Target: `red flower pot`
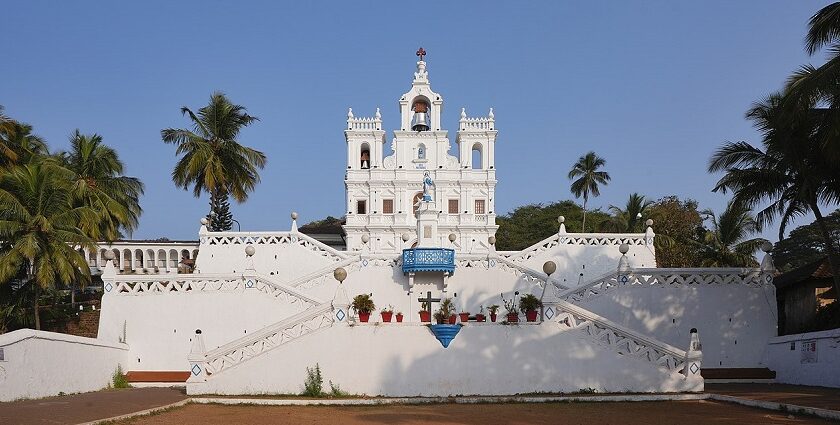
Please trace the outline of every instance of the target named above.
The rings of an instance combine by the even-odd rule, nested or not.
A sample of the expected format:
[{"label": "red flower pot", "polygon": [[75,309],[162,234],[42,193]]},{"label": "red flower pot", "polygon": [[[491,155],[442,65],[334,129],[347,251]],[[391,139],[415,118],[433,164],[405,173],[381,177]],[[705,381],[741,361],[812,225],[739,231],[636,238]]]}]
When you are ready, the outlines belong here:
[{"label": "red flower pot", "polygon": [[490,316],[491,322],[496,322],[497,316],[497,314],[495,313],[490,313]]},{"label": "red flower pot", "polygon": [[465,323],[469,321],[469,313],[459,313],[460,321]]},{"label": "red flower pot", "polygon": [[486,318],[484,314],[479,314],[481,313],[477,314],[476,315],[475,317],[477,322],[485,322],[486,320]]},{"label": "red flower pot", "polygon": [[528,311],[525,313],[527,322],[535,322],[537,318],[538,313],[535,309],[534,311]]},{"label": "red flower pot", "polygon": [[370,315],[370,313],[360,312],[358,313],[360,322],[361,322],[365,323],[369,321]]},{"label": "red flower pot", "polygon": [[507,316],[507,321],[510,323],[518,323],[518,314],[516,313],[508,313]]},{"label": "red flower pot", "polygon": [[393,312],[381,312],[382,321],[387,323],[391,322],[393,314]]},{"label": "red flower pot", "polygon": [[403,320],[403,315],[401,314],[397,314],[396,317],[396,322],[401,323]]},{"label": "red flower pot", "polygon": [[455,315],[450,315],[448,318],[448,323],[451,324],[456,324],[457,318],[457,316]]},{"label": "red flower pot", "polygon": [[427,311],[420,311],[419,313],[421,321],[422,322],[430,322],[431,320],[431,312]]}]

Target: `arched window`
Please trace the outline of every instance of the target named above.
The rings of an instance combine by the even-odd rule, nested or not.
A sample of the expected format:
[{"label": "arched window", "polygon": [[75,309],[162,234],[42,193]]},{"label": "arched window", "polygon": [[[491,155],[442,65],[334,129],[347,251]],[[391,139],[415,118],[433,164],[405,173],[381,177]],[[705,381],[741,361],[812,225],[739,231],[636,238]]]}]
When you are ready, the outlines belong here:
[{"label": "arched window", "polygon": [[417,154],[417,159],[423,160],[426,159],[426,149],[425,145],[422,143],[418,145]]},{"label": "arched window", "polygon": [[361,169],[370,169],[370,149],[368,144],[364,143],[361,147],[360,158]]},{"label": "arched window", "polygon": [[482,161],[483,157],[482,152],[482,148],[481,144],[477,143],[473,145],[471,155],[472,153],[472,169],[483,169],[483,165]]}]

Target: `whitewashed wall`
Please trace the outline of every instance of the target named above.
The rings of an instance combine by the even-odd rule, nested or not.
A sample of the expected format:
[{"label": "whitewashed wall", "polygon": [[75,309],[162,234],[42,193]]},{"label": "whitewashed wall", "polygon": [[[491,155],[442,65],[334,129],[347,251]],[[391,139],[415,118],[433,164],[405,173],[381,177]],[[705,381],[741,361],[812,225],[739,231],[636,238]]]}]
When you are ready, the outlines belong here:
[{"label": "whitewashed wall", "polygon": [[302,390],[306,367],[320,365],[326,389],[330,380],[349,393],[358,394],[400,396],[433,396],[546,392],[574,392],[590,388],[603,392],[651,391],[657,392],[702,391],[702,379],[689,379],[632,356],[621,356],[583,337],[580,330],[565,329],[556,323],[537,326],[467,325],[445,350],[426,326],[389,324],[353,326],[338,325],[316,332],[210,377],[204,383],[188,383],[188,394],[279,394],[298,393]]},{"label": "whitewashed wall", "polygon": [[776,381],[783,383],[832,387],[840,387],[840,329],[807,333],[776,337],[771,339],[766,354],[765,361],[768,366],[777,373]]},{"label": "whitewashed wall", "polygon": [[128,347],[124,344],[113,344],[94,339],[27,329],[23,329],[0,335],[0,347],[3,351],[3,360],[0,360],[0,402],[29,398],[39,398],[58,395],[60,393],[78,393],[98,390],[107,387],[120,363],[125,369]]}]

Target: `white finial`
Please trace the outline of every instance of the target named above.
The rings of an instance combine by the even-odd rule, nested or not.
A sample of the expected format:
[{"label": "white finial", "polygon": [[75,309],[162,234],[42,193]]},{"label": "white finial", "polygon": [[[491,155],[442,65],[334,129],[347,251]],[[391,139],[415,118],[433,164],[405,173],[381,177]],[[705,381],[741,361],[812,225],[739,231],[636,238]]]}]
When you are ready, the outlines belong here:
[{"label": "white finial", "polygon": [[488,117],[492,119],[494,118],[494,114],[492,106],[489,111]]},{"label": "white finial", "polygon": [[352,110],[352,108],[348,108],[348,112],[347,115],[348,119],[353,118],[354,116]]},{"label": "white finial", "polygon": [[380,108],[377,107],[376,109],[375,116],[376,119],[381,119],[381,115]]},{"label": "white finial", "polygon": [[466,118],[466,115],[465,108],[462,108],[460,115],[460,117],[462,120]]},{"label": "white finial", "polygon": [[297,232],[298,230],[297,222],[298,214],[297,212],[292,212],[290,215],[292,220],[291,231],[293,232]]}]

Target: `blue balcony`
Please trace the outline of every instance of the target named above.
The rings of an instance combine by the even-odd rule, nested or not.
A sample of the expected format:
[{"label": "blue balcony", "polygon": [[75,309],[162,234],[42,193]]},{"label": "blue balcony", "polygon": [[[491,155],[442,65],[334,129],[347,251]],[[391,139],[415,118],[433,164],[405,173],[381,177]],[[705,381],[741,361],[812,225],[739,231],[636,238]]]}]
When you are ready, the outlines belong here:
[{"label": "blue balcony", "polygon": [[402,258],[403,262],[402,267],[404,273],[427,272],[443,272],[454,273],[455,268],[454,257],[454,250],[443,248],[413,248],[411,249],[404,249]]}]

